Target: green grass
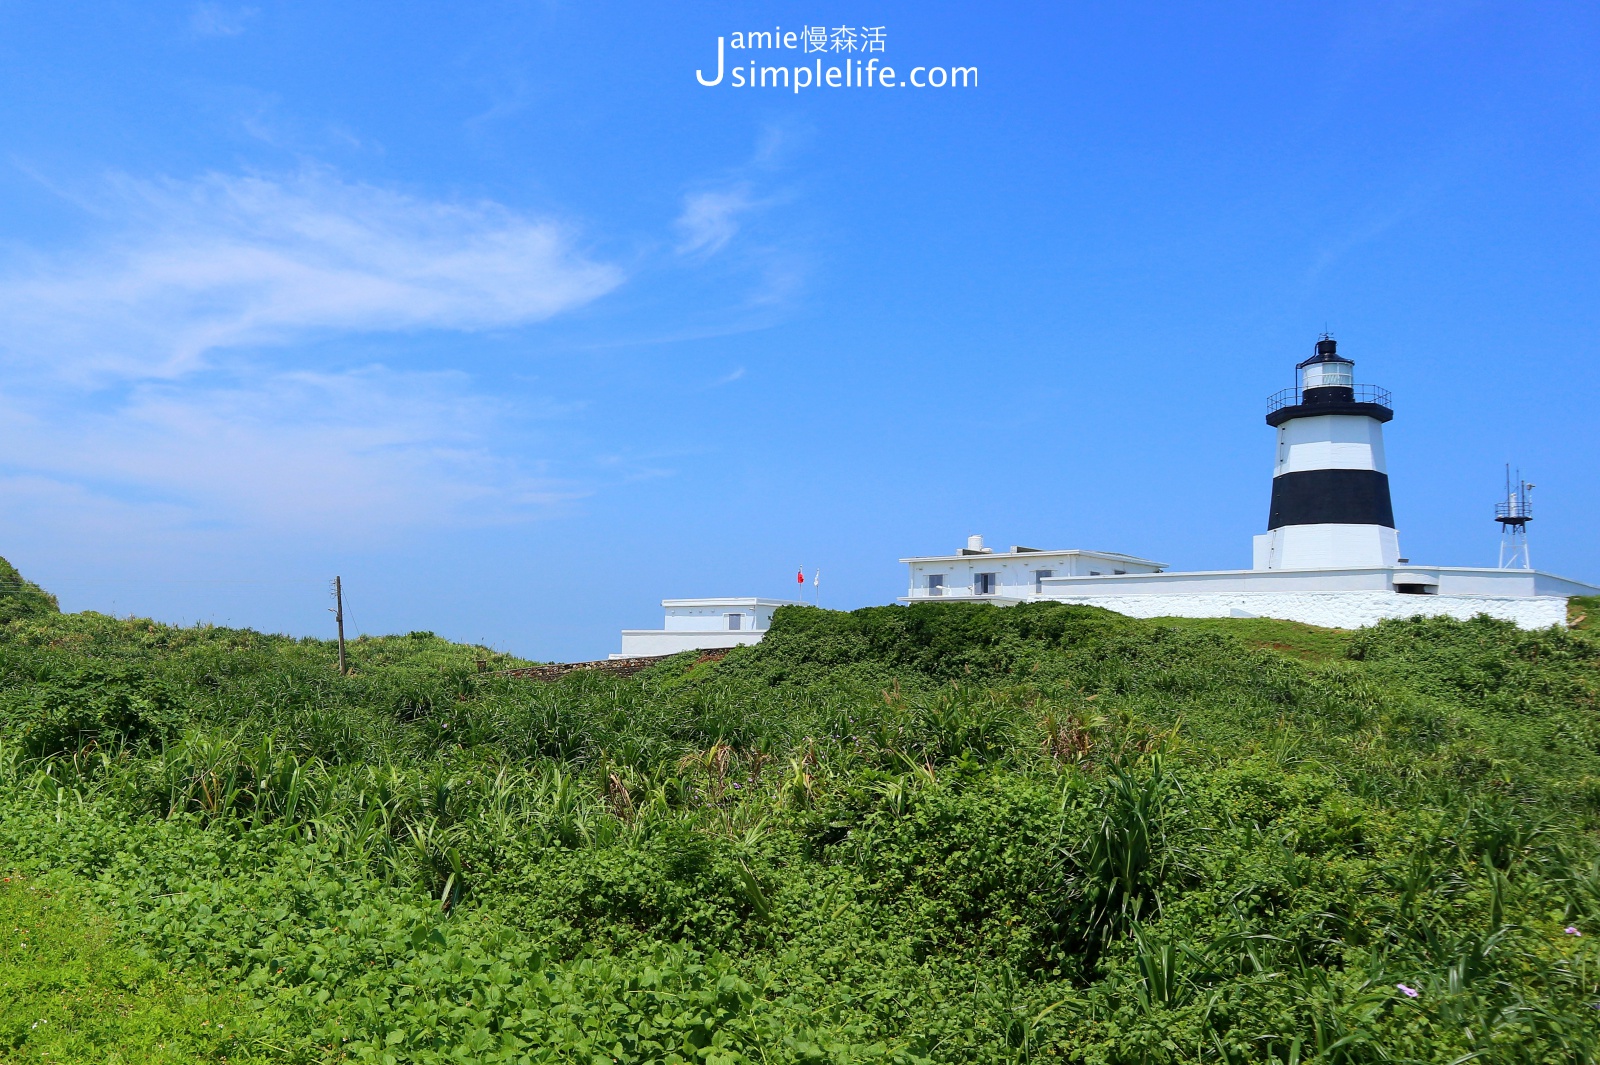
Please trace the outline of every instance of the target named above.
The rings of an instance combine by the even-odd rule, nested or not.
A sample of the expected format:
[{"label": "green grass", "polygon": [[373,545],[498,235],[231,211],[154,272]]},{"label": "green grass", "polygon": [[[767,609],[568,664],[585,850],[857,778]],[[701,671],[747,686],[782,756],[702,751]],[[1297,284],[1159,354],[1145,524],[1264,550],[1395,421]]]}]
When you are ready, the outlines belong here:
[{"label": "green grass", "polygon": [[258,1059],[251,1050],[250,1007],[241,994],[214,994],[168,971],[117,942],[113,922],[82,899],[19,877],[0,879],[0,1061],[23,1063],[130,1063],[248,1062]]},{"label": "green grass", "polygon": [[[30,879],[4,898],[54,944],[21,960],[10,984],[32,1004],[88,979],[79,1013],[124,1026],[50,1052],[92,1061],[120,1045],[206,1057],[218,1037],[269,1060],[411,1062],[1282,1062],[1470,1061],[1519,1065],[1600,1060],[1600,638],[1579,628],[1524,632],[1494,620],[1410,619],[1349,634],[1256,619],[1138,621],[1083,606],[934,604],[840,612],[785,607],[762,643],[708,664],[682,654],[630,678],[579,672],[545,685],[478,673],[520,661],[419,633],[354,644],[352,675],[339,677],[331,644],[232,630],[42,612],[0,624],[0,866]],[[47,877],[59,899],[27,892]]]},{"label": "green grass", "polygon": [[1209,632],[1225,635],[1241,641],[1252,648],[1275,651],[1310,661],[1337,659],[1342,656],[1349,642],[1350,634],[1347,630],[1325,628],[1298,622],[1261,618],[1157,618],[1154,622],[1185,630]]}]

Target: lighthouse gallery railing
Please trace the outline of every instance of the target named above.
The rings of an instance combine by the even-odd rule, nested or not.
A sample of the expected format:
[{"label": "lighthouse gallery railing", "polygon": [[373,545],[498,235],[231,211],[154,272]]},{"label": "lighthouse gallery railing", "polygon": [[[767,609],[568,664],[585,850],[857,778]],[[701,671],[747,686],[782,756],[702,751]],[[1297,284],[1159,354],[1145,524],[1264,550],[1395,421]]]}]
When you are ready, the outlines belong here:
[{"label": "lighthouse gallery railing", "polygon": [[[1353,393],[1352,402],[1376,404],[1392,410],[1391,391],[1378,386],[1357,384],[1349,387]],[[1269,397],[1269,413],[1285,407],[1298,405],[1302,403],[1303,390],[1297,386],[1281,390]]]}]

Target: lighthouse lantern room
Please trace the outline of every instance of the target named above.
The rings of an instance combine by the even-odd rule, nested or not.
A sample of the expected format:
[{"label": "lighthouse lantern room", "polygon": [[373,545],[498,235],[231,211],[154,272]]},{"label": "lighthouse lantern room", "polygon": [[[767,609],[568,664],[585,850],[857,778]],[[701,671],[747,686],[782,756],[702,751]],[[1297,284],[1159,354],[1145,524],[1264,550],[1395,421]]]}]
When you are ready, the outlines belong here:
[{"label": "lighthouse lantern room", "polygon": [[1317,341],[1313,356],[1297,365],[1297,385],[1270,397],[1267,421],[1277,432],[1277,446],[1267,533],[1254,537],[1253,566],[1255,570],[1360,568],[1397,565],[1399,553],[1384,453],[1382,425],[1394,416],[1387,390],[1354,382],[1354,362],[1337,354],[1337,342],[1326,334]]}]

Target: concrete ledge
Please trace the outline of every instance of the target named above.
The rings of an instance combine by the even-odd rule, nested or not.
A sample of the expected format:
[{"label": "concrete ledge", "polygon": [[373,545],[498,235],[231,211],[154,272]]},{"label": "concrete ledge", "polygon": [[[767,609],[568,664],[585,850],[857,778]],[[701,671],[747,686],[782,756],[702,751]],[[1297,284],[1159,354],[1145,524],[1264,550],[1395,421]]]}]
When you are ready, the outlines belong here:
[{"label": "concrete ledge", "polygon": [[1600,593],[1600,588],[1537,570],[1434,566],[1409,563],[1405,565],[1343,568],[1200,571],[1169,571],[1161,573],[1043,578],[1041,583],[1046,599],[1095,595],[1148,595],[1301,593],[1367,591],[1393,593],[1397,584],[1435,585],[1440,595],[1503,598],[1590,595]]}]

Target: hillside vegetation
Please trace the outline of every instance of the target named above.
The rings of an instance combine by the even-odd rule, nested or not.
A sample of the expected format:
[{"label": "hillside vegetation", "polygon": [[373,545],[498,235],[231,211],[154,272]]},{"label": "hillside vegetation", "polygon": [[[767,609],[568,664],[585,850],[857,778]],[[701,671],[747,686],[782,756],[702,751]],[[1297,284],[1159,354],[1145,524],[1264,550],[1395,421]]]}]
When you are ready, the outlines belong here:
[{"label": "hillside vegetation", "polygon": [[58,613],[59,608],[56,598],[25,578],[4,558],[0,556],[0,623],[23,618]]},{"label": "hillside vegetation", "polygon": [[[477,673],[476,660],[510,661],[422,633],[353,643],[348,678],[325,642],[37,610],[0,624],[0,865],[16,880],[0,900],[25,980],[0,980],[0,1060],[161,1060],[156,1051],[204,1061],[541,1062],[1580,1062],[1600,1058],[1600,637],[1576,629],[1526,633],[1495,621],[1410,620],[1343,634],[1283,623],[1139,621],[1085,607],[935,604],[840,613],[784,607],[764,642],[711,663],[680,655],[629,679],[579,672],[547,685]],[[73,1005],[112,1002],[116,1024]],[[162,995],[135,992],[164,972]]]}]

